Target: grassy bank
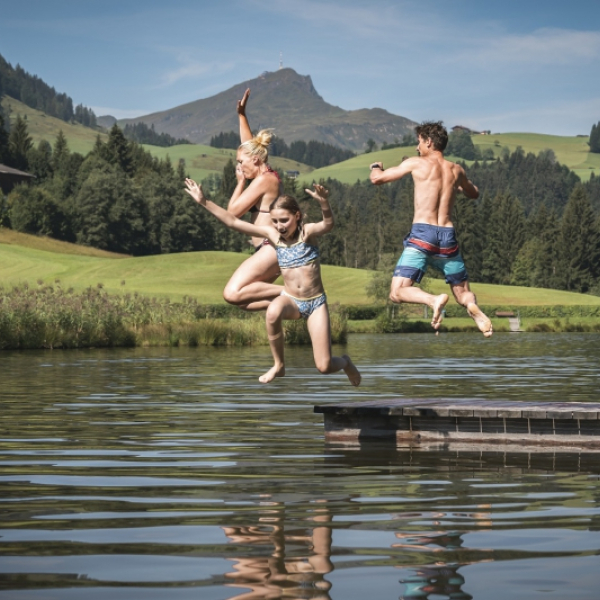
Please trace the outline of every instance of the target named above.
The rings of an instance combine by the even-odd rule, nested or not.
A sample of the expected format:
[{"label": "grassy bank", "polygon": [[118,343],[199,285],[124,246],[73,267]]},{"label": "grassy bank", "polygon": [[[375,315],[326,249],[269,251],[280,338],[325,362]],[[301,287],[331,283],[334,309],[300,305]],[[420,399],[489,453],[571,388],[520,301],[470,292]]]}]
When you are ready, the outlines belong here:
[{"label": "grassy bank", "polygon": [[[89,288],[78,294],[71,289],[64,290],[59,284],[49,286],[41,284],[34,288],[24,285],[8,289],[0,288],[0,349],[69,348],[133,346],[268,345],[263,313],[252,314],[236,311],[236,318],[221,318],[213,309],[188,298],[176,304],[166,299],[149,298],[138,294],[110,295],[100,287]],[[284,328],[286,342],[292,344],[305,344],[310,343],[305,321],[287,321]],[[341,311],[331,307],[332,337],[334,343],[345,343],[347,335],[346,317]]]},{"label": "grassy bank", "polygon": [[[196,252],[138,257],[129,257],[15,232],[0,228],[0,281],[6,287],[43,280],[48,285],[59,279],[63,287],[81,291],[101,283],[104,290],[112,294],[135,293],[181,302],[184,297],[192,297],[202,304],[223,304],[222,291],[232,273],[250,255],[225,252]],[[480,304],[489,306],[600,305],[600,297],[555,290],[473,283],[471,287],[476,294]],[[366,295],[366,287],[372,276],[371,271],[323,265],[323,278],[330,303],[345,305],[369,305],[373,301]],[[428,284],[432,293],[448,292],[448,286],[440,279],[431,279]],[[448,307],[462,311],[451,297]]]}]

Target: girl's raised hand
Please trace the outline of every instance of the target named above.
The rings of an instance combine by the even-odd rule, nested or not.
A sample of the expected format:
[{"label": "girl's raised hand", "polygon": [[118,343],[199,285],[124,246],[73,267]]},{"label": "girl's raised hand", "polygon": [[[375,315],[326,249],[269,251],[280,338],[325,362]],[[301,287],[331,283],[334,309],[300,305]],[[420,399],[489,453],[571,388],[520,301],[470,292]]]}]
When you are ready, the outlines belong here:
[{"label": "girl's raised hand", "polygon": [[313,186],[315,188],[314,191],[309,189],[305,189],[305,192],[315,199],[321,203],[323,202],[327,202],[328,200],[329,191],[323,186],[315,183]]},{"label": "girl's raised hand", "polygon": [[186,187],[185,191],[199,204],[206,204],[206,198],[203,193],[201,186],[197,184],[193,179],[186,178],[185,183]]}]

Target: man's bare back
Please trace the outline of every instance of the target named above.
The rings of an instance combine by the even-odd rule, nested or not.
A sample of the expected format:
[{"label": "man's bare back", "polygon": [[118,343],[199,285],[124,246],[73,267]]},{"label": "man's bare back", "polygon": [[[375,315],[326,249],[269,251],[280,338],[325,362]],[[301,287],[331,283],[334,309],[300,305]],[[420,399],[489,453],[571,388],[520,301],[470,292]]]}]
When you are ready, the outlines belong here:
[{"label": "man's bare back", "polygon": [[479,196],[478,190],[467,178],[463,168],[459,165],[445,159],[442,152],[434,148],[432,139],[423,139],[420,135],[417,148],[419,156],[406,159],[396,167],[392,167],[383,171],[381,163],[373,163],[370,176],[371,182],[377,185],[399,179],[410,173],[413,178],[415,188],[414,197],[414,215],[413,222],[448,227],[452,226],[451,215],[457,191],[462,191],[467,197],[475,199]]}]

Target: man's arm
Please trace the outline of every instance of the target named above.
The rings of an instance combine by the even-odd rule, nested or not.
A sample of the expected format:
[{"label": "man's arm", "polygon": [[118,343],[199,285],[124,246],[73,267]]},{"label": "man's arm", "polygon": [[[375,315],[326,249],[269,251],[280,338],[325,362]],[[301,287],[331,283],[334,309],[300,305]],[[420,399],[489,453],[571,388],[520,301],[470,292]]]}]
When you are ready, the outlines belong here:
[{"label": "man's arm", "polygon": [[479,196],[479,191],[477,187],[468,179],[462,167],[457,182],[457,190],[462,193],[466,196],[471,199],[477,199]]},{"label": "man's arm", "polygon": [[370,166],[371,170],[370,175],[370,180],[374,185],[379,185],[400,179],[414,170],[418,164],[419,158],[417,157],[413,157],[403,161],[403,162],[396,166],[384,170],[381,162],[372,163]]}]

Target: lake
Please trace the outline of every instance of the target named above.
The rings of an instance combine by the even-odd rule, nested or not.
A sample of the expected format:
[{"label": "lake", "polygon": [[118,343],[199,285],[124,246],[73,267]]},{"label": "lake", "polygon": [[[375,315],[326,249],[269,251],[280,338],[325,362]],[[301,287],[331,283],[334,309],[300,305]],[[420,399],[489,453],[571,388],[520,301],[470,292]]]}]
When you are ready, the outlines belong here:
[{"label": "lake", "polygon": [[352,448],[324,443],[322,415],[312,413],[316,404],[402,397],[470,397],[535,401],[599,401],[600,334],[497,334],[490,340],[470,334],[351,335],[347,346],[334,348],[337,354],[348,352],[363,374],[363,385],[354,390],[343,375],[320,376],[314,367],[310,347],[287,347],[287,376],[264,387],[256,378],[270,367],[269,348],[172,348],[4,352],[0,356],[0,598],[47,600],[95,599],[246,600],[285,598],[357,600],[372,599],[596,599],[600,580],[600,455],[592,452],[520,451],[515,447],[482,452],[475,447],[428,450],[371,443]]}]

